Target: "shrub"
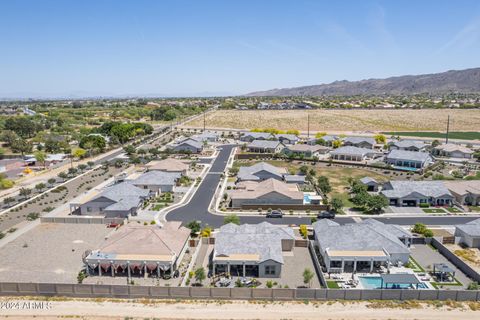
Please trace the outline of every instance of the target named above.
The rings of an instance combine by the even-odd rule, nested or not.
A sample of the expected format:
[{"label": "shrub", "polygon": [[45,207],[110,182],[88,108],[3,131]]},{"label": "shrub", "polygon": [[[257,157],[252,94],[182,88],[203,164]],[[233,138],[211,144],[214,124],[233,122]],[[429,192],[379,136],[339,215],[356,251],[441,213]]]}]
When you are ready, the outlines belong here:
[{"label": "shrub", "polygon": [[427,203],[420,203],[419,206],[421,208],[428,208],[431,206]]},{"label": "shrub", "polygon": [[266,282],[267,289],[268,288],[272,288],[273,286],[273,281],[269,280]]},{"label": "shrub", "polygon": [[306,239],[308,235],[308,233],[307,226],[305,224],[301,224],[299,229],[300,233],[304,239]]}]

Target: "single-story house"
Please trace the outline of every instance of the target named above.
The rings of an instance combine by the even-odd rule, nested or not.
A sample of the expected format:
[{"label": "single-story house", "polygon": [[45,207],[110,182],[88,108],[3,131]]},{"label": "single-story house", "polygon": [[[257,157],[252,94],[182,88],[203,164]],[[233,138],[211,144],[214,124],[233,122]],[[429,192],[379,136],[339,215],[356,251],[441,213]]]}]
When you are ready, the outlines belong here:
[{"label": "single-story house", "polygon": [[433,159],[429,153],[424,152],[420,152],[400,150],[391,150],[385,158],[385,162],[395,167],[410,169],[422,169],[428,166],[433,163]]},{"label": "single-story house", "polygon": [[288,183],[292,183],[301,185],[305,184],[306,175],[295,175],[285,174],[283,177],[285,182]]},{"label": "single-story house", "polygon": [[349,272],[373,272],[375,268],[382,266],[389,267],[390,263],[394,264],[399,263],[405,264],[409,262],[410,252],[409,246],[411,242],[412,235],[401,227],[383,223],[370,219],[362,222],[342,225],[328,219],[324,219],[313,223],[315,242],[317,247],[328,272],[338,273]]},{"label": "single-story house", "polygon": [[82,215],[101,215],[107,217],[118,217],[125,218],[131,215],[136,215],[138,209],[146,199],[150,198],[152,194],[150,190],[140,188],[128,182],[121,182],[105,188],[103,191],[91,199],[84,203],[70,203],[70,209],[72,213]]},{"label": "single-story house", "polygon": [[248,276],[258,278],[279,278],[281,275],[283,263],[284,265],[283,253],[292,251],[294,247],[295,237],[293,230],[289,227],[276,226],[266,222],[256,224],[250,224],[236,225],[231,223],[221,226],[215,237],[215,243],[212,258],[213,274],[226,273],[235,276]]},{"label": "single-story house", "polygon": [[373,150],[374,149],[356,147],[352,146],[344,146],[330,151],[330,156],[333,160],[350,161],[363,161],[370,158],[374,158],[378,153]]},{"label": "single-story house", "polygon": [[458,203],[462,205],[480,205],[480,180],[469,180],[467,181],[444,181],[444,183],[447,188],[453,195]]},{"label": "single-story house", "polygon": [[219,138],[219,135],[215,133],[207,131],[205,131],[200,134],[194,135],[189,138],[192,139],[202,143],[206,141],[207,142],[217,142]]},{"label": "single-story house", "polygon": [[388,144],[389,148],[389,150],[398,150],[413,151],[418,152],[422,151],[422,152],[426,150],[427,146],[428,145],[423,142],[425,141],[413,140],[402,140],[398,141],[393,141]]},{"label": "single-story house", "polygon": [[277,167],[265,162],[260,162],[250,166],[240,167],[239,171],[237,175],[237,181],[259,181],[266,180],[272,178],[279,180],[283,180],[283,176],[286,172],[284,168]]},{"label": "single-story house", "polygon": [[343,141],[343,145],[346,146],[352,146],[362,148],[366,148],[371,149],[375,146],[376,142],[374,138],[366,137],[358,137],[353,136],[349,137],[346,137]]},{"label": "single-story house", "polygon": [[300,156],[303,155],[303,157],[307,158],[318,157],[323,154],[326,154],[330,149],[327,147],[320,145],[294,144],[296,145],[287,145],[283,151],[286,155],[288,155],[292,154],[296,156]]},{"label": "single-story house", "polygon": [[245,205],[260,205],[264,206],[271,205],[273,209],[280,205],[302,205],[304,200],[303,192],[300,192],[296,184],[288,184],[279,180],[271,178],[271,179],[256,183],[251,183],[244,189],[238,189],[230,192],[231,204],[232,208],[241,208]]},{"label": "single-story house", "polygon": [[471,248],[480,248],[480,219],[477,219],[462,225],[456,225],[455,230],[454,236],[458,239],[458,242],[466,245]]},{"label": "single-story house", "polygon": [[135,224],[129,224],[122,226],[112,234],[96,249],[92,251],[86,251],[83,260],[87,268],[89,274],[107,275],[112,276],[127,275],[131,277],[133,273],[142,276],[154,275],[160,277],[167,275],[171,276],[178,267],[188,247],[188,241],[190,238],[190,229],[181,226],[181,222],[174,221],[170,221],[163,224],[161,228],[155,225],[144,226]]},{"label": "single-story house", "polygon": [[384,184],[381,192],[380,193],[389,199],[390,205],[397,206],[418,206],[421,204],[428,204],[434,206],[441,205],[439,206],[451,205],[454,199],[454,197],[446,187],[443,182],[439,181],[391,181]]},{"label": "single-story house", "polygon": [[334,141],[338,141],[341,140],[339,136],[331,135],[326,135],[320,138],[310,138],[307,142],[307,144],[312,145],[316,145],[319,140],[323,140],[323,145],[328,146],[332,146]]},{"label": "single-story house", "polygon": [[277,134],[275,138],[284,144],[288,144],[293,145],[297,143],[300,139],[296,135],[292,134]]},{"label": "single-story house", "polygon": [[470,159],[473,157],[474,151],[469,148],[466,147],[458,144],[451,143],[447,143],[447,144],[438,145],[432,149],[432,154],[436,156],[442,157],[455,158]]},{"label": "single-story house", "polygon": [[172,145],[168,147],[175,152],[190,153],[201,153],[203,149],[203,143],[192,139],[187,139],[175,144],[172,144]]},{"label": "single-story house", "polygon": [[139,176],[139,177],[131,181],[132,184],[140,188],[144,189],[148,189],[156,195],[165,192],[173,192],[175,186],[177,182],[181,177],[181,173],[174,172],[154,171],[147,171]]},{"label": "single-story house", "polygon": [[367,187],[367,191],[373,192],[377,192],[380,184],[374,179],[370,177],[364,177],[359,180],[360,182],[361,183]]},{"label": "single-story house", "polygon": [[247,145],[247,149],[249,152],[262,153],[280,153],[285,147],[281,142],[273,140],[255,140],[253,141]]},{"label": "single-story house", "polygon": [[255,140],[272,140],[276,138],[270,133],[260,132],[249,132],[244,134],[240,137],[240,141],[249,142],[251,142]]},{"label": "single-story house", "polygon": [[189,164],[174,158],[167,158],[163,160],[155,160],[150,162],[146,164],[147,169],[150,171],[155,171],[170,172],[179,173],[182,175],[186,176],[188,173],[189,168]]}]

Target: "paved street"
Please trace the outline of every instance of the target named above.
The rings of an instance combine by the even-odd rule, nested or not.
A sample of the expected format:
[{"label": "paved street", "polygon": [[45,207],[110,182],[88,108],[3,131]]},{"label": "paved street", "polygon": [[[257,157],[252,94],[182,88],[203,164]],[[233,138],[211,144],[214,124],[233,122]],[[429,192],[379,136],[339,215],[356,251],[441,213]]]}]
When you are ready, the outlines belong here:
[{"label": "paved street", "polygon": [[[232,144],[223,146],[209,171],[196,192],[189,203],[170,212],[166,215],[166,219],[172,221],[183,221],[185,224],[191,221],[196,220],[214,227],[222,226],[224,217],[220,215],[216,215],[209,212],[208,208],[218,186],[220,181],[220,174],[226,169],[227,161],[233,147]],[[441,216],[399,217],[379,217],[371,216],[373,218],[385,223],[405,225],[412,225],[419,222],[429,225],[449,225],[462,224],[473,220],[479,217],[465,216]],[[311,220],[309,217],[293,217],[285,216],[280,219],[268,219],[262,216],[240,216],[241,223],[258,223],[266,220],[274,224],[310,224]],[[342,216],[336,216],[335,221],[342,224],[356,222],[352,217]]]}]

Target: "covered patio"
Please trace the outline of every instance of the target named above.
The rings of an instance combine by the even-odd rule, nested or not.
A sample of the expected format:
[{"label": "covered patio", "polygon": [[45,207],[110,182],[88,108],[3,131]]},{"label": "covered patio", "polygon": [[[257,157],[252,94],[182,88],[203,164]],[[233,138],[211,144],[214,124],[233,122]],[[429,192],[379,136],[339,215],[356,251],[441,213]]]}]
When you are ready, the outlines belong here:
[{"label": "covered patio", "polygon": [[224,273],[232,276],[251,277],[259,277],[259,262],[260,256],[257,254],[234,254],[227,257],[218,256],[213,259],[213,263],[212,270],[213,276]]},{"label": "covered patio", "polygon": [[386,266],[388,270],[390,263],[390,257],[385,251],[375,250],[370,251],[348,250],[330,250],[326,249],[327,256],[325,263],[328,273],[363,272],[367,272],[372,273],[378,269]]},{"label": "covered patio", "polygon": [[418,289],[421,282],[414,274],[410,273],[404,273],[402,274],[399,273],[395,274],[386,274],[380,275],[381,279],[381,285],[380,289],[400,289],[401,287],[406,285],[411,286],[415,286],[416,289]]}]

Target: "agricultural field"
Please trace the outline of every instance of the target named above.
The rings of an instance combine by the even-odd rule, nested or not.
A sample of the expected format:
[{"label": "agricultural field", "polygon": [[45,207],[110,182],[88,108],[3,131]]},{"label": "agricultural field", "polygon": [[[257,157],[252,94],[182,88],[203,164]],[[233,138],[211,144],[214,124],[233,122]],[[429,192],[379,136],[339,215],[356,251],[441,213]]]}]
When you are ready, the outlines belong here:
[{"label": "agricultural field", "polygon": [[[387,110],[372,109],[368,110],[338,110],[318,109],[316,110],[220,110],[210,113],[206,117],[206,126],[210,128],[230,128],[235,129],[274,128],[283,130],[296,129],[302,131],[307,131],[307,114],[310,118],[310,131],[336,132],[367,131],[444,131],[446,127],[447,115],[450,115],[450,131],[480,131],[480,112],[474,109],[458,110],[419,109]],[[184,124],[188,127],[203,127],[203,117]]]}]

